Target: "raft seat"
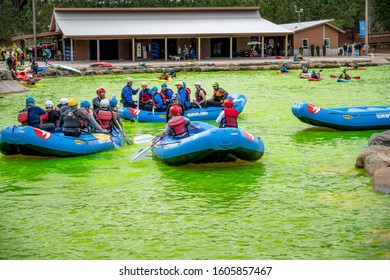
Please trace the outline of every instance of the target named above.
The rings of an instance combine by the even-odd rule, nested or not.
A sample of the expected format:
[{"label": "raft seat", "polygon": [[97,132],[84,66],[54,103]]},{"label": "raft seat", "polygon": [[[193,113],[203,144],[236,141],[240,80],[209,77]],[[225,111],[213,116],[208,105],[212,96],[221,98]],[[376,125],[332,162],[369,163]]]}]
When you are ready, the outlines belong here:
[{"label": "raft seat", "polygon": [[354,108],[350,108],[346,111],[349,112],[364,112],[367,110],[364,109]]},{"label": "raft seat", "polygon": [[382,111],[387,110],[383,108],[369,107],[368,106],[367,111]]}]

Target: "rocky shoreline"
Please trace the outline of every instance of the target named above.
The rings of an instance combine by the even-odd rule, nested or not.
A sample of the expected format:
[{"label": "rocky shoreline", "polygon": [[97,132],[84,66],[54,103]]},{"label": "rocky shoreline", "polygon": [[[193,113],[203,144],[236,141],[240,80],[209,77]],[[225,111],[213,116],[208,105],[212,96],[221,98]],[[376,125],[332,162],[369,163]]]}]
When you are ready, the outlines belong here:
[{"label": "rocky shoreline", "polygon": [[355,167],[360,168],[364,168],[368,176],[373,176],[373,189],[386,194],[390,194],[390,130],[380,133],[374,133],[370,138],[368,142],[368,147],[361,152],[356,160]]}]

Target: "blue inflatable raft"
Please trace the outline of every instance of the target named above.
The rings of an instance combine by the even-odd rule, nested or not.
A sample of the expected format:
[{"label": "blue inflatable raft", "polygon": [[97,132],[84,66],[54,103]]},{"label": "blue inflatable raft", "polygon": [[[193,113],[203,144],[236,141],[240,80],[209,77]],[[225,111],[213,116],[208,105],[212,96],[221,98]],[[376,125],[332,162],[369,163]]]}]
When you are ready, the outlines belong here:
[{"label": "blue inflatable raft", "polygon": [[190,129],[190,136],[182,139],[178,139],[173,137],[167,136],[151,148],[153,155],[168,165],[175,166],[183,165],[191,163],[232,162],[238,159],[248,161],[257,161],[264,155],[264,145],[260,138],[237,128],[220,128],[201,122],[193,122],[202,128],[200,130],[194,129]]},{"label": "blue inflatable raft", "polygon": [[[126,119],[134,119],[140,122],[166,122],[166,112],[155,112],[143,110],[139,110],[135,108],[125,107],[121,107],[118,111],[121,118]],[[223,108],[221,107],[207,107],[205,108],[195,108],[189,109],[185,111],[185,117],[187,117],[192,121],[211,120],[217,118]],[[243,110],[247,100],[245,96],[241,94],[232,94],[227,98],[233,99],[235,104],[234,107],[241,113]]]},{"label": "blue inflatable raft", "polygon": [[295,102],[292,107],[292,113],[301,121],[312,125],[332,128],[340,130],[363,130],[386,129],[390,129],[390,106],[362,106],[356,107],[334,108],[326,109],[328,108],[322,108],[309,103]]},{"label": "blue inflatable raft", "polygon": [[80,137],[76,137],[64,136],[62,132],[53,134],[30,126],[23,126],[11,125],[1,129],[0,142],[0,150],[2,154],[7,155],[21,154],[26,155],[53,156],[66,157],[90,154],[113,149],[117,146],[122,146],[123,140],[122,135],[115,132],[111,135],[98,133],[86,134],[81,134]]}]

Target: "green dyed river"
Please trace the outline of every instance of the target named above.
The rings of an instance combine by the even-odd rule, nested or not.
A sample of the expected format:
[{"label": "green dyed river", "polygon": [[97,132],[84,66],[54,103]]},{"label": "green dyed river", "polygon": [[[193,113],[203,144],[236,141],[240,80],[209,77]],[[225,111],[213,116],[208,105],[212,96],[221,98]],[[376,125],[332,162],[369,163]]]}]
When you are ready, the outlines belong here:
[{"label": "green dyed river", "polygon": [[[130,156],[148,144],[124,146],[120,149],[91,155],[71,158],[16,156],[0,156],[0,259],[119,259],[181,259],[185,260],[204,259],[390,259],[390,197],[372,190],[372,179],[361,170],[354,167],[357,156],[367,145],[369,137],[376,131],[345,132],[310,126],[299,121],[291,112],[291,107],[296,101],[308,102],[324,107],[337,107],[367,105],[390,105],[390,66],[368,68],[364,71],[350,71],[350,75],[361,75],[361,80],[348,83],[338,83],[328,75],[339,75],[342,69],[325,69],[322,73],[325,79],[319,83],[297,78],[298,69],[287,75],[276,75],[276,71],[258,71],[178,73],[178,79],[186,81],[194,92],[194,82],[200,81],[210,96],[214,80],[230,93],[244,93],[249,100],[239,119],[239,127],[262,138],[265,146],[265,154],[259,161],[193,165],[170,167],[149,156],[138,162],[130,162]],[[100,87],[106,88],[108,96],[114,95],[118,97],[128,75],[95,76],[44,79],[39,83],[47,85],[35,88],[29,93],[0,96],[0,127],[17,123],[17,114],[24,106],[26,96],[33,95],[37,105],[44,107],[45,100],[52,99],[56,105],[62,97],[92,100],[96,96],[95,90]],[[148,133],[156,135],[163,131],[164,123],[141,123],[125,122],[125,131],[131,137]],[[137,88],[143,80],[158,86],[156,74],[133,74]],[[168,87],[175,89],[173,80]]]}]

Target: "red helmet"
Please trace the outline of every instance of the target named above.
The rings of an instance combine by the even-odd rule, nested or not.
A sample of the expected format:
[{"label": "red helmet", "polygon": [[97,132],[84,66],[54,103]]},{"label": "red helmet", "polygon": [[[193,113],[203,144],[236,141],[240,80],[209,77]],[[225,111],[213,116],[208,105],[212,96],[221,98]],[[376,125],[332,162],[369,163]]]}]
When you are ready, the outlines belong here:
[{"label": "red helmet", "polygon": [[105,94],[106,90],[104,88],[100,88],[96,90],[96,92],[97,94],[102,93],[104,92]]},{"label": "red helmet", "polygon": [[228,99],[224,101],[222,105],[222,106],[227,107],[233,107],[234,105],[234,101],[230,99]]},{"label": "red helmet", "polygon": [[176,106],[172,106],[169,111],[171,115],[176,116],[178,116],[181,112],[182,114],[182,108],[180,106],[174,105]]}]

